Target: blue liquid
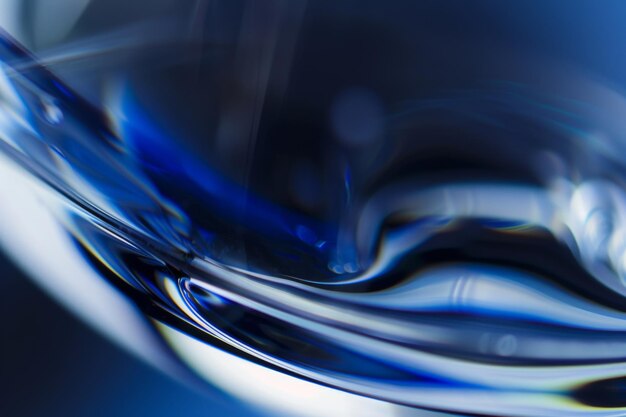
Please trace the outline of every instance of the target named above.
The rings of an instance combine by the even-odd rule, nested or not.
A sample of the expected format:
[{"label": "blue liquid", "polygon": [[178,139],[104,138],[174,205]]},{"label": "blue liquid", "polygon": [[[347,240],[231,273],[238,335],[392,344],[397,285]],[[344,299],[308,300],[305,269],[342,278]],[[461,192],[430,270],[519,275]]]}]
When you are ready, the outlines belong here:
[{"label": "blue liquid", "polygon": [[[301,69],[283,108],[270,112],[276,123],[259,127],[247,108],[250,92],[243,91],[230,116],[256,128],[241,139],[240,125],[223,127],[231,133],[206,137],[201,126],[182,127],[156,116],[167,113],[148,99],[151,86],[143,83],[143,68],[121,80],[115,97],[99,108],[81,97],[5,34],[0,43],[0,149],[60,197],[54,216],[75,244],[73,256],[80,257],[154,322],[168,344],[189,364],[166,327],[260,365],[319,384],[395,404],[433,411],[501,416],[608,416],[625,410],[626,311],[624,305],[626,271],[624,143],[616,138],[621,127],[595,94],[586,95],[572,86],[549,94],[542,86],[493,80],[474,88],[441,91],[427,99],[391,100],[367,87],[346,87],[328,101],[323,91],[312,95],[309,109],[295,98],[307,91],[306,70]],[[187,72],[172,76],[184,91]],[[156,84],[166,75],[151,67]]]}]

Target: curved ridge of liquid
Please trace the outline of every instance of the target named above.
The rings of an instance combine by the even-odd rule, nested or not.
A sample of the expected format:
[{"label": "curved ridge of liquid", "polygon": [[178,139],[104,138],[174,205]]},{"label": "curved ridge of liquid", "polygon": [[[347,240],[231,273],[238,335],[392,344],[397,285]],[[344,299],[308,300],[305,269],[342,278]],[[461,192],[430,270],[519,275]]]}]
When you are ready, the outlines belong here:
[{"label": "curved ridge of liquid", "polygon": [[[153,129],[113,129],[104,116],[44,69],[30,64],[27,72],[17,72],[14,65],[33,59],[3,34],[0,49],[0,142],[2,149],[65,195],[56,216],[76,243],[77,251],[109,280],[143,305],[149,305],[189,326],[207,343],[220,342],[232,352],[303,378],[347,391],[405,405],[452,412],[493,415],[610,416],[626,407],[620,396],[626,371],[626,309],[623,302],[626,243],[623,238],[626,199],[618,176],[625,168],[611,155],[620,148],[575,141],[603,161],[604,168],[579,166],[575,175],[564,173],[567,163],[554,156],[573,131],[580,130],[581,115],[571,116],[577,105],[563,105],[568,111],[538,105],[533,94],[480,92],[460,97],[413,104],[393,121],[408,132],[422,124],[423,110],[468,114],[468,104],[482,104],[484,115],[472,110],[469,117],[493,127],[506,108],[517,118],[549,126],[551,150],[539,155],[542,174],[537,181],[517,182],[502,179],[453,181],[445,176],[427,181],[419,177],[378,187],[375,182],[354,209],[348,226],[323,223],[268,202],[188,159],[172,158],[168,170],[159,153],[149,158],[138,150],[140,140],[149,140],[166,150],[170,144]],[[209,230],[197,226],[196,219],[165,194],[158,172],[189,178],[190,173],[205,181],[201,191],[209,218],[232,212],[220,222],[243,221]],[[243,229],[248,251],[229,250],[231,230]],[[123,123],[145,125],[142,120],[129,118]],[[225,193],[232,197],[210,205]]]}]

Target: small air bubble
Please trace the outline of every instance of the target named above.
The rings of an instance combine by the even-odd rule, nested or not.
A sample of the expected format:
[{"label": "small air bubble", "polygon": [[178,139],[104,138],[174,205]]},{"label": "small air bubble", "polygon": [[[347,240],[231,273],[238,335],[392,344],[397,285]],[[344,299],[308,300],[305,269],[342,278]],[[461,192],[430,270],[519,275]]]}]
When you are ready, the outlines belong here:
[{"label": "small air bubble", "polygon": [[514,335],[508,334],[509,335],[502,336],[497,342],[495,346],[495,350],[498,355],[507,357],[513,355],[517,350],[517,339]]},{"label": "small air bubble", "polygon": [[331,111],[331,126],[338,139],[346,145],[351,146],[363,146],[371,143],[382,135],[384,122],[384,111],[382,103],[378,96],[370,90],[363,88],[351,88],[340,93],[335,99]]},{"label": "small air bubble", "polygon": [[307,227],[303,225],[298,225],[296,228],[296,233],[299,239],[304,242],[312,245],[316,243],[317,242],[317,238],[315,234],[312,230]]},{"label": "small air bubble", "polygon": [[42,99],[42,113],[44,118],[48,123],[56,125],[61,123],[64,117],[63,113],[59,106],[51,100],[47,99]]},{"label": "small air bubble", "polygon": [[330,263],[328,266],[328,268],[332,271],[337,274],[341,274],[345,272],[342,265],[335,263]]}]

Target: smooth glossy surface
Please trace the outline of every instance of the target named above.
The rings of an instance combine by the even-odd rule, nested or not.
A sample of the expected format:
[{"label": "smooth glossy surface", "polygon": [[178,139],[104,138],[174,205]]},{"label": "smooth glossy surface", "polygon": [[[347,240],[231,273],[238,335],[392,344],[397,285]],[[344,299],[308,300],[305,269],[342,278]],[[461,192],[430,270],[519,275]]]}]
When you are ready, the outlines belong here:
[{"label": "smooth glossy surface", "polygon": [[[216,45],[206,40],[190,59],[136,67],[107,81],[103,100],[88,102],[5,34],[0,45],[0,145],[4,153],[38,181],[57,230],[70,242],[57,262],[77,259],[139,309],[124,316],[151,316],[161,340],[201,375],[220,380],[214,363],[240,360],[223,354],[223,350],[272,370],[259,373],[259,385],[286,375],[376,399],[380,416],[389,412],[386,403],[442,412],[504,416],[612,416],[626,409],[623,392],[626,350],[626,311],[624,307],[626,263],[626,208],[623,127],[626,102],[616,91],[559,66],[541,65],[540,80],[520,73],[509,63],[503,72],[516,81],[495,79],[473,83],[447,81],[420,98],[410,98],[427,84],[412,85],[402,69],[413,67],[411,46],[399,47],[407,23],[402,22],[363,49],[356,46],[376,32],[359,20],[345,20],[341,49],[321,27],[346,13],[320,6],[309,8],[303,18],[298,49],[289,49],[280,33],[287,26],[270,22],[297,9],[277,6],[266,15],[252,7],[242,22],[244,41]],[[278,50],[296,53],[288,69],[270,63]],[[409,60],[395,63],[399,75],[385,75],[383,59]],[[165,57],[184,42],[158,46]],[[365,400],[341,393],[345,402]],[[145,336],[141,340],[147,347],[158,343]]]}]

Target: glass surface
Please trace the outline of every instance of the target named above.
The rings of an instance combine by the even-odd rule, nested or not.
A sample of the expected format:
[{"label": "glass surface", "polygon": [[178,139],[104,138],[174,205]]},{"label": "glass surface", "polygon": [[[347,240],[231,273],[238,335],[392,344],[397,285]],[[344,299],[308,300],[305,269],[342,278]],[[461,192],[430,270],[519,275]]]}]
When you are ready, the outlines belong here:
[{"label": "glass surface", "polygon": [[7,1],[0,16],[0,177],[0,244],[48,291],[97,328],[158,367],[186,379],[190,371],[264,411],[286,416],[424,416],[452,414],[500,416],[614,416],[625,411],[626,297],[626,166],[626,131],[624,2],[583,1],[252,1],[107,0]]}]

